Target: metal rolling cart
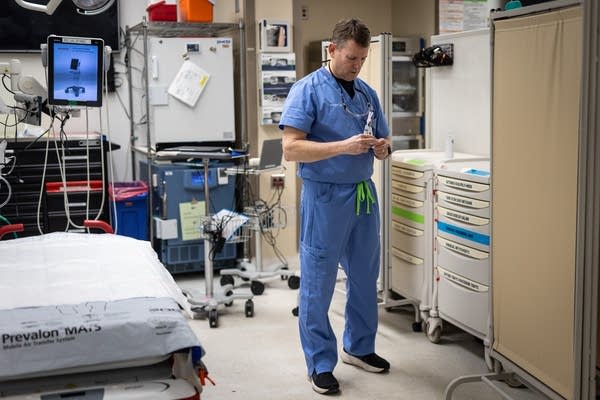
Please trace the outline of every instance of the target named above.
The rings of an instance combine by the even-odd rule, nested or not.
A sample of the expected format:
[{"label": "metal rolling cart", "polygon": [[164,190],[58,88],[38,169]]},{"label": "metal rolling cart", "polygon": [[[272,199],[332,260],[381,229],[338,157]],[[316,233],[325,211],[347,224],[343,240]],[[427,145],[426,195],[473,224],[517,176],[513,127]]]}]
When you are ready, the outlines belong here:
[{"label": "metal rolling cart", "polygon": [[[265,232],[280,229],[285,227],[287,223],[285,210],[280,207],[276,209],[272,209],[259,203],[244,207],[244,213],[249,219],[247,223],[247,229],[254,233],[256,258],[256,262],[252,263],[244,260],[240,262],[240,268],[220,269],[220,283],[222,287],[234,286],[234,276],[239,276],[242,280],[250,281],[250,286],[251,292],[255,295],[261,295],[265,289],[264,279],[280,276],[282,280],[287,280],[290,289],[298,289],[300,284],[300,277],[297,276],[290,272],[286,262],[280,262],[265,268],[263,264],[262,250],[263,234]],[[232,168],[225,171],[229,174],[234,174],[257,175],[264,171],[249,169]]]},{"label": "metal rolling cart", "polygon": [[[221,305],[228,307],[232,305],[234,299],[246,299],[245,306],[245,313],[246,317],[254,317],[254,304],[252,300],[253,294],[235,294],[233,291],[233,285],[224,285],[221,292],[215,292],[213,286],[213,261],[211,256],[214,244],[212,238],[214,237],[217,230],[210,212],[210,205],[208,172],[209,160],[214,159],[226,160],[232,158],[231,154],[223,153],[212,153],[208,152],[197,155],[202,159],[204,170],[205,216],[203,227],[203,232],[205,236],[204,245],[204,252],[205,262],[204,266],[205,280],[205,293],[195,298],[192,293],[188,292],[188,300],[192,306],[192,310],[208,316],[209,324],[211,328],[218,327],[218,306]],[[240,227],[242,233],[233,236],[231,240],[245,240],[243,227]]]},{"label": "metal rolling cart", "polygon": [[[129,91],[131,158],[133,180],[138,172],[136,154],[147,160],[147,176],[149,180],[152,175],[152,160],[172,145],[182,145],[214,143],[225,148],[232,146],[238,137],[236,133],[235,114],[239,112],[238,126],[242,141],[246,141],[246,113],[245,96],[238,95],[245,92],[245,58],[244,25],[242,20],[237,23],[204,23],[148,22],[144,17],[141,23],[126,29],[126,60]],[[229,160],[236,158],[229,153],[199,151],[188,158],[201,160],[204,168],[205,222],[204,258],[205,290],[202,295],[187,294],[194,311],[207,315],[211,327],[218,327],[218,309],[220,305],[230,306],[234,299],[246,299],[245,313],[248,318],[254,315],[254,307],[251,294],[234,294],[231,286],[222,287],[222,293],[216,293],[213,289],[213,243],[208,239],[214,236],[210,213],[208,168],[210,160]],[[170,100],[167,89],[186,61],[199,64],[210,76],[210,84],[206,86],[196,103]],[[149,190],[149,237],[154,238],[155,230],[152,218],[153,191]],[[238,93],[235,89],[234,80],[236,73],[239,80]],[[203,121],[202,130],[198,129],[197,121]],[[239,57],[236,65],[234,53]]]}]

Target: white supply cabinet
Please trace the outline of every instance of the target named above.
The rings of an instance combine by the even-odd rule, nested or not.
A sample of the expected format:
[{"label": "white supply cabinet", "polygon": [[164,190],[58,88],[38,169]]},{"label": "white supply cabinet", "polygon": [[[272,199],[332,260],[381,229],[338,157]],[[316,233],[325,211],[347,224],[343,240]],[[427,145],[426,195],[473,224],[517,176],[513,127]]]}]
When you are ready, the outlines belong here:
[{"label": "white supply cabinet", "polygon": [[[451,161],[441,164],[434,172],[435,188],[434,205],[436,220],[434,262],[436,274],[432,316],[428,330],[428,335],[433,341],[437,341],[441,332],[441,318],[482,339],[489,335],[489,288],[491,284],[490,246],[491,226],[490,204],[491,198],[491,177],[489,160],[471,160],[469,161]],[[434,332],[439,326],[439,332]]]},{"label": "white supply cabinet", "polygon": [[[434,169],[443,162],[448,160],[444,152],[425,150],[406,150],[393,152],[392,156],[391,177],[391,193],[390,256],[391,260],[390,287],[392,291],[418,304],[424,319],[431,306],[433,279],[433,262],[434,212],[433,204]],[[473,155],[454,153],[455,159],[471,159]]]}]

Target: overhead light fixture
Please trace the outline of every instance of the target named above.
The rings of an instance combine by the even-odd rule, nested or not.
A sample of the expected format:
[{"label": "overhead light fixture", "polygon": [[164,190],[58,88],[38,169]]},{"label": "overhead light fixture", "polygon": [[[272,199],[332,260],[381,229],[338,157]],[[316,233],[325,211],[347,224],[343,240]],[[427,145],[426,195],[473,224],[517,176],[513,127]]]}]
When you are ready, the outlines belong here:
[{"label": "overhead light fixture", "polygon": [[[77,12],[84,15],[94,15],[99,14],[105,11],[113,4],[115,0],[71,0],[77,8]],[[47,13],[45,14],[52,15],[59,5],[61,4],[62,0],[49,0],[46,5],[38,4],[23,0],[14,0],[20,6],[27,9]]]}]

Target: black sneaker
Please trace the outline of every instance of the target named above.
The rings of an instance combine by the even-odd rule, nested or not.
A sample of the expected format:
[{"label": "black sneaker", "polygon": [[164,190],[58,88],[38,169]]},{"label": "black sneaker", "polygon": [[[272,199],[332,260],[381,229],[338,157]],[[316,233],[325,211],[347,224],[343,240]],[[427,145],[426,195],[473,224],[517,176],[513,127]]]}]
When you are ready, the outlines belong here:
[{"label": "black sneaker", "polygon": [[369,372],[379,373],[382,372],[387,371],[391,368],[389,362],[379,356],[375,353],[368,354],[363,356],[355,356],[348,353],[343,349],[341,353],[341,358],[344,363],[353,365],[361,368]]},{"label": "black sneaker", "polygon": [[321,394],[331,394],[339,392],[339,384],[337,380],[331,372],[325,372],[319,373],[313,372],[312,376],[308,378],[311,381],[313,390]]}]

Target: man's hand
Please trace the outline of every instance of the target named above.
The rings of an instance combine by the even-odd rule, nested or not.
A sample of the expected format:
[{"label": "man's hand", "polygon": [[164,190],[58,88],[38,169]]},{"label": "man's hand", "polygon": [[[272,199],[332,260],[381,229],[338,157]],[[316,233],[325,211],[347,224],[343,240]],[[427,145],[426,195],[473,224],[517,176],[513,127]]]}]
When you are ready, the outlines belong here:
[{"label": "man's hand", "polygon": [[356,155],[368,152],[373,146],[377,143],[378,139],[371,135],[361,133],[344,140],[346,149],[345,153],[347,154]]},{"label": "man's hand", "polygon": [[376,139],[376,143],[373,146],[373,151],[376,158],[382,160],[386,158],[389,154],[389,143],[387,139],[385,138],[379,138],[381,139]]}]

